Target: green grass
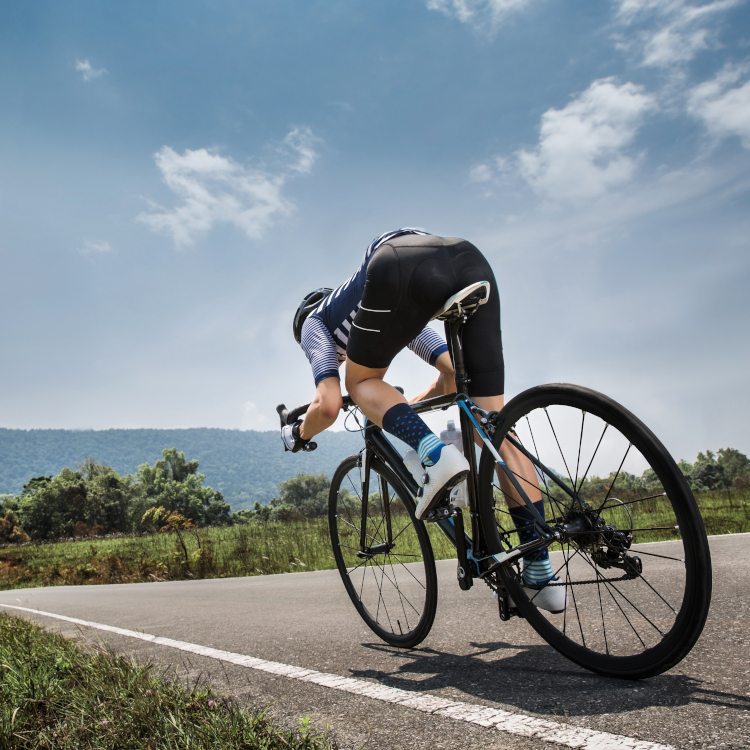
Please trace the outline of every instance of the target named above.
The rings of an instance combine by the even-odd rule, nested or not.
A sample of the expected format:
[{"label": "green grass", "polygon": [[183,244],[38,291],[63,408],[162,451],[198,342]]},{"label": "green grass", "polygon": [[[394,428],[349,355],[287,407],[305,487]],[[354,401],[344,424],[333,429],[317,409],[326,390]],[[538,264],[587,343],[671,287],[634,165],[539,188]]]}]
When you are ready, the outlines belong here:
[{"label": "green grass", "polygon": [[0,589],[34,586],[97,583],[113,583],[242,576],[324,569],[334,566],[325,518],[308,522],[253,524],[202,530],[197,534],[183,533],[187,557],[177,535],[155,534],[146,536],[69,542],[0,549]]},{"label": "green grass", "polygon": [[[120,583],[201,578],[234,577],[330,569],[335,568],[326,518],[307,521],[245,525],[202,530],[198,539],[195,534],[183,534],[188,553],[188,561],[177,537],[164,534],[0,548],[0,590],[40,586]],[[456,553],[440,532],[433,528],[431,534],[436,557],[448,559]]]},{"label": "green grass", "polygon": [[299,730],[293,731],[280,729],[262,712],[240,709],[233,700],[219,696],[208,687],[183,685],[177,678],[158,673],[154,668],[104,650],[85,650],[71,640],[49,632],[23,619],[0,614],[0,750],[105,750],[191,750],[201,748],[224,748],[276,750],[321,750],[332,747],[330,741],[314,729],[307,719],[301,719]]},{"label": "green grass", "polygon": [[[327,518],[309,521],[257,524],[202,530],[198,539],[193,533],[185,536],[188,560],[176,536],[161,535],[0,548],[0,590],[38,586],[133,582],[243,576],[328,569],[335,567],[329,540]],[[721,491],[696,495],[709,534],[750,532],[750,491]],[[675,520],[661,501],[632,505],[635,527],[667,525]],[[455,551],[437,528],[429,528],[436,559],[448,559],[455,556]],[[674,538],[670,532],[648,532],[636,540],[642,542]]]}]

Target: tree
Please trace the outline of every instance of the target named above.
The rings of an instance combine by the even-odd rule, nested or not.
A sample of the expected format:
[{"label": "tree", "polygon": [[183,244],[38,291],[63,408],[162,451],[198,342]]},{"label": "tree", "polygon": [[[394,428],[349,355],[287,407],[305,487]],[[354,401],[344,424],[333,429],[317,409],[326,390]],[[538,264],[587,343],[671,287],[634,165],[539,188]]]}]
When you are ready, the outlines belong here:
[{"label": "tree", "polygon": [[271,500],[270,520],[292,520],[296,518],[318,518],[326,515],[330,488],[330,479],[324,474],[307,474],[300,472],[294,477],[279,484],[280,497]]},{"label": "tree", "polygon": [[237,523],[280,521],[289,521],[307,518],[318,518],[326,515],[330,488],[330,479],[324,474],[307,474],[300,472],[293,478],[280,483],[279,488],[280,497],[272,498],[269,505],[262,505],[256,501],[253,510],[245,509],[234,513],[233,517]]},{"label": "tree", "polygon": [[136,529],[146,506],[141,487],[135,483],[133,477],[128,475],[123,477],[111,468],[101,464],[91,457],[87,457],[79,464],[78,471],[85,483],[87,491],[85,515],[84,523],[91,529],[99,528],[106,532],[130,532]]},{"label": "tree", "polygon": [[721,448],[718,452],[717,463],[722,467],[725,479],[730,484],[734,486],[740,486],[747,487],[750,483],[750,457],[733,448]]},{"label": "tree", "polygon": [[187,461],[184,454],[173,447],[162,452],[163,458],[157,461],[153,467],[146,464],[139,467],[137,477],[149,506],[160,506],[169,511],[175,511],[199,526],[231,524],[230,507],[224,500],[222,493],[209,487],[202,487],[206,476],[198,473],[199,462],[197,460]]},{"label": "tree", "polygon": [[24,486],[19,505],[19,515],[23,530],[33,539],[48,539],[71,536],[78,521],[85,521],[85,509],[87,490],[81,474],[72,471],[68,468],[64,468],[57,477],[38,477],[31,480]]},{"label": "tree", "polygon": [[23,532],[19,525],[13,510],[7,509],[4,514],[4,516],[0,516],[0,544],[5,544],[9,543],[14,544],[29,541],[29,536]]}]

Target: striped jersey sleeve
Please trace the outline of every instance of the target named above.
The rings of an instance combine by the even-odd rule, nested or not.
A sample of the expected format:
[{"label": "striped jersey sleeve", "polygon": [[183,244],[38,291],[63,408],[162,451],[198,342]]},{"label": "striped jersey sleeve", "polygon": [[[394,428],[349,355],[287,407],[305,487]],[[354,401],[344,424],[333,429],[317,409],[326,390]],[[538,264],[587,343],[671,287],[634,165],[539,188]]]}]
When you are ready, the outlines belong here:
[{"label": "striped jersey sleeve", "polygon": [[337,353],[337,348],[333,338],[322,320],[312,315],[304,322],[301,334],[301,346],[307,357],[312,368],[316,387],[323,380],[330,377],[340,378],[339,371],[339,365],[340,359]]},{"label": "striped jersey sleeve", "polygon": [[428,326],[408,345],[408,348],[433,367],[439,356],[449,350],[443,338],[438,333]]}]

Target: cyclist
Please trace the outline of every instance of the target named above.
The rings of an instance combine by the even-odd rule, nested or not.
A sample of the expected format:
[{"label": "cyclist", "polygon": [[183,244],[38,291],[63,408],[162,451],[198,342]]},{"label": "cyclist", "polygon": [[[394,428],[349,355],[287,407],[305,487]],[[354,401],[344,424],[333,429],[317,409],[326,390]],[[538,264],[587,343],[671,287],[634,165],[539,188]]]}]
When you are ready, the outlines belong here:
[{"label": "cyclist", "polygon": [[[490,299],[470,317],[463,330],[464,358],[470,382],[467,391],[476,404],[487,411],[499,411],[504,403],[504,367],[500,323],[500,303],[495,278],[489,263],[475,246],[462,239],[433,236],[420,229],[404,228],[380,235],[368,247],[359,269],[335,290],[325,288],[309,293],[299,306],[293,322],[294,337],[302,347],[312,367],[317,392],[304,418],[281,429],[285,450],[300,451],[310,439],[333,424],[343,406],[339,367],[346,360],[346,390],[358,407],[373,422],[411,446],[418,454],[422,464],[416,517],[422,519],[446,494],[442,492],[458,484],[469,472],[468,462],[456,447],[443,444],[409,405],[402,394],[383,380],[391,361],[406,346],[438,370],[437,380],[414,401],[455,391],[453,368],[445,341],[426,325],[448,298],[475,282],[490,282]],[[502,457],[514,474],[528,478],[527,493],[541,514],[545,511],[532,463],[511,447],[503,446]],[[500,480],[522,543],[534,536],[532,515],[505,477]],[[523,582],[532,585],[546,583],[554,577],[547,550],[524,559]],[[564,587],[546,587],[536,594],[535,604],[551,611],[561,611],[565,606]]]}]

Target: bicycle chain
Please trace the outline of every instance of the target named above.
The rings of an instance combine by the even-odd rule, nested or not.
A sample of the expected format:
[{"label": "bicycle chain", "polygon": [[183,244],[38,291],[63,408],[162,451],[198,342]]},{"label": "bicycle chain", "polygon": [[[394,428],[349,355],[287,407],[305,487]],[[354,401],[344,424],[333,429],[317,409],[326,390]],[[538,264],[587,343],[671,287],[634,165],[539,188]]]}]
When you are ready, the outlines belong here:
[{"label": "bicycle chain", "polygon": [[[582,585],[601,584],[605,584],[619,582],[629,580],[634,580],[641,576],[633,577],[624,575],[619,578],[613,579],[606,579],[606,578],[583,581],[569,582],[564,582],[548,583],[541,587],[529,586],[522,584],[525,587],[533,590],[541,590],[547,587],[556,586],[568,586],[570,587]],[[492,583],[488,576],[482,579],[492,591],[497,593],[498,587]]]},{"label": "bicycle chain", "polygon": [[548,583],[541,587],[527,586],[525,587],[530,589],[540,590],[549,586],[572,586],[596,584],[613,583],[628,580],[634,580],[641,576],[632,577],[624,575],[619,578],[613,579],[606,579],[604,578],[584,581]]}]

